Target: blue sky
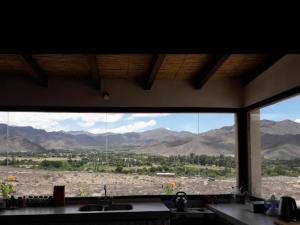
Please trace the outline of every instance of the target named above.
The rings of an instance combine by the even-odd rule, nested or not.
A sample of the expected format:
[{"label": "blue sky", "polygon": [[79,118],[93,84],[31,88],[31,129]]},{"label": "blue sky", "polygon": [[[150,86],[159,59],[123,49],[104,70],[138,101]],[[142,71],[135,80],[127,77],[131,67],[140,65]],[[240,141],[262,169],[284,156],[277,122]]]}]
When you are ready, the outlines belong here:
[{"label": "blue sky", "polygon": [[287,119],[295,121],[296,120],[300,121],[300,95],[293,97],[279,102],[263,108],[260,110],[261,118],[262,119],[266,119],[278,121]]},{"label": "blue sky", "polygon": [[[112,132],[116,133],[137,132],[160,128],[164,128],[177,131],[189,131],[195,133],[199,133],[214,129],[220,128],[224,126],[229,126],[234,124],[234,114],[230,113],[199,113],[199,124],[198,121],[198,113],[142,113],[144,114],[136,113],[50,113],[22,112],[14,112],[8,113],[4,112],[0,112],[0,123],[7,123],[16,126],[29,126],[50,131],[79,131],[86,131],[94,133],[99,133]],[[298,96],[261,109],[261,119],[266,119],[278,121],[288,119],[299,122],[300,124],[300,96]]]}]

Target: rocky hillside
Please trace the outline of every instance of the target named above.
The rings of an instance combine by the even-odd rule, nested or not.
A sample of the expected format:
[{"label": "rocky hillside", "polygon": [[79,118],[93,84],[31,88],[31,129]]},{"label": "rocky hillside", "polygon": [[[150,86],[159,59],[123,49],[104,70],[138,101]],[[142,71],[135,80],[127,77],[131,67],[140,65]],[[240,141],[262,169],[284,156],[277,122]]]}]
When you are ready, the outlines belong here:
[{"label": "rocky hillside", "polygon": [[[143,132],[136,133],[136,132],[121,134],[116,134],[110,133],[97,135],[82,131],[62,132],[47,132],[47,131],[30,127],[9,127],[9,137],[7,142],[7,125],[0,123],[0,152],[11,151],[45,151],[53,149],[83,150],[90,149],[105,150],[106,140],[108,144],[108,149],[125,149],[138,152],[167,155],[178,154],[184,155],[192,153],[199,154],[215,155],[224,154],[228,155],[234,154],[235,143],[234,132],[234,127],[230,126],[208,131],[198,135],[188,132],[177,132],[161,128]],[[261,130],[262,150],[264,158],[277,159],[275,158],[288,159],[300,157],[300,124],[289,120],[279,121],[261,120]]]},{"label": "rocky hillside", "polygon": [[[189,132],[177,132],[164,129],[158,129],[137,133],[134,132],[122,134],[109,133],[96,135],[91,133],[78,131],[66,132],[47,132],[47,131],[30,127],[22,127],[8,126],[8,142],[6,142],[7,138],[7,124],[0,124],[0,152],[6,151],[7,148],[10,151],[19,151],[21,145],[21,149],[27,151],[37,151],[43,149],[66,149],[70,150],[93,149],[105,150],[106,142],[108,143],[108,149],[121,147],[126,148],[133,148],[157,144],[166,141],[174,141],[183,138],[196,136]],[[23,140],[27,140],[28,144],[22,146]],[[41,147],[39,149],[35,146]]]}]

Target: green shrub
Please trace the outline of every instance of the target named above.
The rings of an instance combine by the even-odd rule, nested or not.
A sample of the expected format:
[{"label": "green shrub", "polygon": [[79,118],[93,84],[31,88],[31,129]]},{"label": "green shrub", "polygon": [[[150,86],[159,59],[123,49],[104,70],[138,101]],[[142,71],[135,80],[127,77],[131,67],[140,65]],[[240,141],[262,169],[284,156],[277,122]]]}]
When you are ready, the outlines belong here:
[{"label": "green shrub", "polygon": [[76,197],[88,197],[92,195],[88,192],[86,191],[84,191],[81,189],[80,188],[78,195],[77,193]]},{"label": "green shrub", "polygon": [[116,173],[122,173],[123,169],[123,167],[121,166],[117,166],[115,170]]},{"label": "green shrub", "polygon": [[14,192],[14,188],[12,184],[8,184],[8,183],[3,181],[1,184],[1,191],[3,198],[9,198],[12,193]]}]

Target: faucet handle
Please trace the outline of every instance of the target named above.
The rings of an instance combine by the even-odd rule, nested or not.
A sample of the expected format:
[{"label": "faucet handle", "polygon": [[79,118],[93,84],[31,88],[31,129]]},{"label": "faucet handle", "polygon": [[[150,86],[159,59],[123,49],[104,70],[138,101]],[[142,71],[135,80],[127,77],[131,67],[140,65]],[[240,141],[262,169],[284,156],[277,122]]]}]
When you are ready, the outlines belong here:
[{"label": "faucet handle", "polygon": [[107,187],[105,183],[104,188],[104,193],[105,191],[104,195],[105,193],[105,199],[107,196]]}]

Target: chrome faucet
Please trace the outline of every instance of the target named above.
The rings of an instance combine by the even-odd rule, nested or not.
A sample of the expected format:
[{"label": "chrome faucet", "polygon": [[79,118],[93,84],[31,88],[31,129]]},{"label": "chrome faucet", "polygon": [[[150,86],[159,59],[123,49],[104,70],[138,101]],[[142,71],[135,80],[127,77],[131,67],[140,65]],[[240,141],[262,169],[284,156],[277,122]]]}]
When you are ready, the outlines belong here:
[{"label": "chrome faucet", "polygon": [[105,198],[106,200],[107,196],[107,187],[108,186],[104,185]]},{"label": "chrome faucet", "polygon": [[107,205],[111,205],[112,203],[112,197],[107,196],[107,187],[108,186],[104,185],[104,198],[102,201],[100,197],[98,203],[98,204]]}]

